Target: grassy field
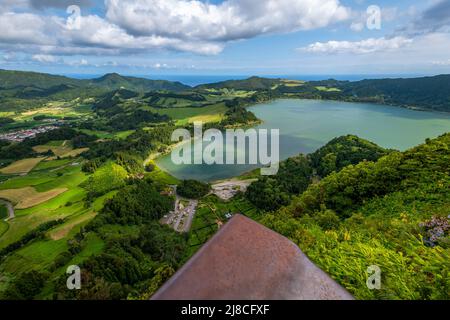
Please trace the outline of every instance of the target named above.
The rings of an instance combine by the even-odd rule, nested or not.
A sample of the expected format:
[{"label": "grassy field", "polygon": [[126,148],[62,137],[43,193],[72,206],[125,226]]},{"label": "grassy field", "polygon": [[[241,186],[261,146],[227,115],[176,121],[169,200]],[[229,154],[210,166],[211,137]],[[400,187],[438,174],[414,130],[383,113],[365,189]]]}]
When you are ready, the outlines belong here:
[{"label": "grassy field", "polygon": [[53,145],[55,144],[49,145],[41,145],[33,147],[33,150],[38,153],[44,153],[50,150],[51,151],[57,156],[62,156],[67,153],[73,150],[68,144],[67,146],[65,141],[60,145]]},{"label": "grassy field", "polygon": [[99,138],[100,139],[124,139],[128,137],[130,135],[135,132],[135,130],[131,130],[115,132],[111,132],[95,130],[81,129],[80,131],[86,134],[95,136]]},{"label": "grassy field", "polygon": [[51,170],[55,169],[62,168],[68,165],[75,160],[71,159],[60,159],[58,160],[52,160],[40,162],[32,171],[33,172],[47,170]]},{"label": "grassy field", "polygon": [[[81,252],[77,254],[64,266],[52,272],[50,276],[49,280],[44,288],[42,293],[36,298],[41,299],[52,299],[52,295],[54,291],[52,285],[53,281],[66,272],[67,267],[71,265],[79,265],[88,258],[93,255],[100,253],[104,247],[104,241],[94,234],[88,233],[84,241],[84,247]],[[53,261],[52,260],[42,261],[41,266],[48,269],[48,265],[50,267]],[[64,252],[67,248],[60,247],[57,254]],[[78,232],[79,229],[75,230]]]},{"label": "grassy field", "polygon": [[80,118],[88,115],[92,113],[90,106],[83,105],[77,102],[72,102],[54,101],[48,103],[45,105],[35,109],[23,112],[13,118],[19,122],[32,121],[34,117],[39,116],[47,116],[57,118],[72,117],[76,118]]},{"label": "grassy field", "polygon": [[[6,284],[19,274],[33,270],[44,271],[49,273],[50,279],[56,279],[64,273],[68,265],[78,265],[91,256],[100,253],[104,246],[104,242],[94,234],[87,234],[85,238],[82,251],[74,255],[66,265],[55,270],[52,266],[56,258],[63,252],[67,252],[69,248],[67,240],[73,238],[80,230],[84,226],[90,221],[103,206],[105,200],[115,195],[116,191],[107,194],[95,200],[91,208],[85,209],[82,200],[84,196],[84,189],[76,188],[68,192],[72,192],[71,196],[64,199],[54,199],[42,205],[36,210],[32,212],[28,210],[20,211],[17,220],[11,221],[13,229],[21,232],[26,228],[32,229],[37,226],[29,226],[38,219],[40,225],[45,219],[52,220],[63,218],[67,221],[47,232],[45,239],[33,241],[31,243],[9,255],[0,267],[0,274],[2,274],[2,278],[0,278],[0,291],[8,286]],[[45,299],[51,299],[53,290],[51,286],[52,281],[48,281],[46,286],[41,294],[38,298]],[[3,237],[0,248],[4,246],[4,242],[9,243],[18,238],[12,233],[8,233],[8,237]]]},{"label": "grassy field", "polygon": [[2,237],[2,235],[8,231],[9,227],[8,223],[2,220],[0,220],[0,237]]},{"label": "grassy field", "polygon": [[5,219],[8,217],[8,211],[5,205],[0,204],[0,237],[8,230],[9,226],[4,220]]},{"label": "grassy field", "polygon": [[204,117],[204,119],[211,121],[211,120],[215,121],[221,118],[225,113],[227,109],[224,103],[220,103],[206,107],[182,108],[167,108],[163,109],[155,108],[148,108],[152,111],[161,114],[167,115],[173,119],[178,121],[178,124],[182,125],[191,122],[199,117]]},{"label": "grassy field", "polygon": [[38,158],[25,159],[17,161],[6,167],[2,169],[0,169],[0,172],[4,174],[24,174],[30,172],[35,166],[41,162],[44,158],[40,157]]},{"label": "grassy field", "polygon": [[305,83],[304,81],[296,80],[282,80],[282,83],[287,87],[297,87],[301,86]]},{"label": "grassy field", "polygon": [[149,161],[146,163],[150,163],[154,165],[154,170],[150,173],[145,174],[150,177],[151,177],[151,179],[157,182],[162,184],[173,185],[178,184],[180,181],[176,178],[172,176],[155,165],[154,161]]},{"label": "grassy field", "polygon": [[332,88],[321,86],[317,86],[316,89],[320,91],[333,92],[340,92],[341,90],[337,88]]},{"label": "grassy field", "polygon": [[51,151],[55,154],[55,157],[52,157],[48,159],[50,160],[55,160],[57,156],[58,157],[60,158],[75,157],[79,155],[84,152],[89,150],[88,148],[84,148],[74,149],[72,147],[68,141],[54,141],[46,145],[41,145],[33,147],[33,150],[38,153],[44,153],[50,150]]},{"label": "grassy field", "polygon": [[25,209],[30,208],[45,202],[63,193],[69,189],[62,188],[50,190],[46,192],[37,192],[35,188],[31,187],[24,187],[26,188],[3,190],[0,191],[0,198],[6,199],[15,204],[15,209]]},{"label": "grassy field", "polygon": [[[85,197],[86,191],[78,186],[88,178],[81,170],[81,165],[75,166],[57,160],[49,162],[49,168],[31,172],[26,176],[15,177],[7,181],[0,185],[0,194],[4,193],[8,196],[14,199],[13,203],[19,203],[24,200],[26,205],[16,206],[16,217],[8,222],[10,228],[0,237],[0,248],[20,239],[24,234],[45,222],[62,218],[69,218],[67,223],[72,225],[66,229],[71,230],[75,226],[77,221],[72,221],[70,217],[78,217],[82,214],[87,214],[93,211],[84,208],[83,198]],[[30,199],[40,203],[31,208],[22,208],[29,205]],[[89,219],[79,218],[80,225]],[[30,198],[29,194],[37,194],[39,198]],[[68,190],[62,193],[58,192],[63,190]],[[41,198],[45,195],[46,199]],[[61,228],[66,227],[62,224]]]}]

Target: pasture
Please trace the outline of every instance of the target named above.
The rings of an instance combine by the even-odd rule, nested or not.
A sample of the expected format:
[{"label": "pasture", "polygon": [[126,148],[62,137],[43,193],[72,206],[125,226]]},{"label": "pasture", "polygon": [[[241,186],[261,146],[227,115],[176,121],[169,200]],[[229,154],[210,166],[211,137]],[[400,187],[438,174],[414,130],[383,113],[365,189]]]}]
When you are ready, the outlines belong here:
[{"label": "pasture", "polygon": [[44,192],[37,192],[35,188],[31,187],[26,187],[24,188],[16,189],[0,190],[0,198],[8,200],[14,204],[16,209],[25,209],[30,208],[45,202],[67,191],[67,188],[63,188],[55,189]]},{"label": "pasture", "polygon": [[45,158],[41,157],[37,157],[39,158],[34,158],[19,160],[4,168],[0,170],[1,174],[25,174],[29,172],[38,164]]},{"label": "pasture", "polygon": [[177,108],[169,108],[163,109],[153,108],[149,107],[150,111],[169,116],[170,117],[178,122],[178,124],[185,124],[191,122],[193,118],[201,116],[205,116],[216,117],[221,115],[223,116],[227,110],[227,108],[224,103],[220,103],[205,107],[199,107]]},{"label": "pasture", "polygon": [[84,152],[89,150],[88,148],[84,148],[74,149],[72,147],[68,141],[54,141],[44,145],[40,145],[33,147],[33,150],[38,153],[44,153],[48,151],[52,151],[56,156],[47,159],[50,160],[55,160],[56,157],[62,158],[75,157],[79,155]]}]

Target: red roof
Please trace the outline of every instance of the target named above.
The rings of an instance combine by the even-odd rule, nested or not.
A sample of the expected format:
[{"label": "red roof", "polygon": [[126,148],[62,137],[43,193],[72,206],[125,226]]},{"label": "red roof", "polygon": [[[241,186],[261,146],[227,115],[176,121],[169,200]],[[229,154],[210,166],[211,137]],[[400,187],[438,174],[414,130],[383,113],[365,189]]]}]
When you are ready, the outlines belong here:
[{"label": "red roof", "polygon": [[300,299],[354,299],[349,293],[309,260],[294,243],[277,233],[241,215],[236,215],[219,230],[217,234],[196,253],[152,298],[156,300],[265,300]]}]

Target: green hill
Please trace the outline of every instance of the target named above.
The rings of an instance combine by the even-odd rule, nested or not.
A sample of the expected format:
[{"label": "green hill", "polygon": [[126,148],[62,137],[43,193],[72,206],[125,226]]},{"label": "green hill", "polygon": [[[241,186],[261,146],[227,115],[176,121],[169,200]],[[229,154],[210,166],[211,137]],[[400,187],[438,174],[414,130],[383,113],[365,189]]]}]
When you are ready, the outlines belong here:
[{"label": "green hill", "polygon": [[[375,162],[368,161],[348,166],[336,173],[332,173],[319,182],[313,183],[287,206],[263,218],[264,224],[294,241],[319,266],[359,299],[449,299],[450,285],[450,218],[450,133],[404,152],[392,152]],[[368,267],[375,265],[381,269],[381,290],[370,290],[366,285]]]},{"label": "green hill", "polygon": [[257,77],[251,77],[244,80],[231,80],[209,84],[201,85],[196,87],[196,89],[225,89],[223,88],[229,89],[250,91],[259,90],[270,90],[275,86],[281,83],[281,79],[273,79]]},{"label": "green hill", "polygon": [[437,75],[439,76],[411,78],[363,80],[354,82],[333,80],[315,81],[306,82],[304,81],[292,81],[257,77],[253,77],[243,80],[232,80],[198,86],[194,89],[201,90],[216,89],[214,90],[226,89],[250,91],[270,91],[276,97],[288,96],[309,99],[326,99],[377,103],[430,110],[443,111],[450,112],[450,75]]},{"label": "green hill", "polygon": [[23,88],[27,87],[45,89],[62,85],[73,86],[82,86],[84,80],[79,80],[70,78],[63,76],[32,72],[2,70],[1,70],[0,71],[0,90],[19,88]]},{"label": "green hill", "polygon": [[328,175],[334,171],[338,171],[351,164],[355,165],[362,161],[375,161],[388,153],[389,151],[371,142],[353,135],[348,135],[333,139],[328,143],[310,155],[309,156],[313,166],[317,171],[318,175],[323,177]]},{"label": "green hill", "polygon": [[336,87],[342,91],[342,98],[353,99],[357,101],[364,101],[388,104],[401,106],[450,112],[450,75],[438,75],[430,77],[387,79],[364,80],[355,82],[331,80],[309,83],[317,86]]},{"label": "green hill", "polygon": [[141,78],[134,77],[130,77],[122,76],[116,73],[111,73],[99,78],[91,80],[90,84],[103,87],[111,90],[120,89],[122,88],[137,91],[172,91],[177,92],[191,89],[192,88],[179,82],[172,82],[164,80],[153,80]]},{"label": "green hill", "polygon": [[173,82],[162,80],[154,80],[132,77],[127,77],[116,74],[108,74],[96,79],[86,80],[74,79],[62,76],[32,72],[16,71],[0,70],[0,92],[6,93],[10,96],[12,95],[18,98],[27,98],[48,97],[63,92],[74,90],[82,91],[87,89],[91,90],[100,89],[106,91],[112,90],[125,89],[142,92],[147,91],[173,91],[177,92],[191,89],[192,88],[179,82]]},{"label": "green hill", "polygon": [[266,211],[271,211],[276,210],[282,206],[289,204],[292,197],[306,190],[313,180],[319,179],[325,177],[334,172],[338,172],[348,165],[354,165],[364,161],[375,161],[391,152],[373,143],[353,135],[348,135],[333,139],[324,146],[313,153],[306,156],[302,155],[290,158],[281,162],[279,170],[276,176],[261,177],[249,187],[246,193],[247,199],[260,209]]}]

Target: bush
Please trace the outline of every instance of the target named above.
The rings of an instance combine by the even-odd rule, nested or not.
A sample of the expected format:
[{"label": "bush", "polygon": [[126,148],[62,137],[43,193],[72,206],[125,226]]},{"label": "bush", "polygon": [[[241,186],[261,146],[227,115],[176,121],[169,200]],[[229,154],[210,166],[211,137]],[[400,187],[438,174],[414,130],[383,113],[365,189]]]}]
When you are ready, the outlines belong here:
[{"label": "bush", "polygon": [[183,180],[177,188],[177,193],[181,196],[190,199],[199,199],[205,196],[210,192],[211,188],[209,184],[201,182],[194,180]]},{"label": "bush", "polygon": [[173,199],[160,194],[153,183],[148,179],[143,181],[136,181],[134,185],[127,186],[120,191],[116,196],[106,202],[101,212],[93,221],[93,225],[99,226],[106,223],[111,224],[115,224],[128,225],[133,224],[138,225],[159,219],[169,212],[173,207]]},{"label": "bush", "polygon": [[105,194],[110,191],[123,187],[128,176],[127,171],[122,167],[116,164],[112,163],[108,163],[96,171],[95,172],[84,185],[86,189],[89,192],[91,196],[97,196]]},{"label": "bush", "polygon": [[4,293],[5,299],[12,300],[29,300],[33,299],[36,295],[40,293],[45,284],[45,282],[48,277],[49,276],[34,270],[23,274],[12,283]]}]

